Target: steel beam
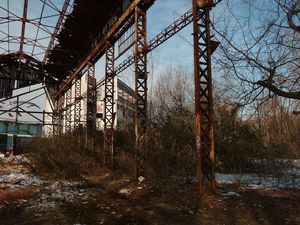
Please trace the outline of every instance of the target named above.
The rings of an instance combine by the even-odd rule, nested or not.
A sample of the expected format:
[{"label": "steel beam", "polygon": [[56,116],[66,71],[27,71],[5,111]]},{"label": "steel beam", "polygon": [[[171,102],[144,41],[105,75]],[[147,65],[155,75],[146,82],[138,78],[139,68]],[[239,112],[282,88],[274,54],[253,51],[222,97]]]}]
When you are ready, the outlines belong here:
[{"label": "steel beam", "polygon": [[117,21],[103,38],[88,55],[85,59],[81,61],[79,65],[76,69],[73,74],[71,74],[56,94],[56,98],[62,93],[66,91],[71,82],[79,76],[80,76],[80,73],[88,63],[95,61],[93,60],[100,57],[99,56],[103,50],[105,50],[106,43],[111,39],[117,37],[114,37],[114,34],[126,23],[133,13],[136,6],[142,2],[144,1],[142,0],[133,0],[131,4]]},{"label": "steel beam", "polygon": [[136,7],[135,12],[135,22],[134,26],[135,28],[135,54],[134,58],[135,70],[135,133],[136,139],[135,143],[136,153],[136,173],[137,177],[144,176],[145,169],[144,164],[147,145],[147,54],[148,50],[147,41],[146,13],[147,12],[138,7]]},{"label": "steel beam", "polygon": [[92,88],[96,85],[95,68],[93,64],[89,64],[88,66],[87,77],[87,110],[86,121],[87,119],[86,128],[86,148],[92,150],[94,149],[94,133],[96,129],[96,112],[97,98],[97,94],[96,89]]},{"label": "steel beam", "polygon": [[194,67],[195,89],[195,128],[196,146],[197,168],[198,189],[200,196],[208,189],[215,193],[216,188],[215,175],[214,134],[213,123],[213,108],[212,85],[211,56],[210,24],[209,14],[210,8],[207,7],[202,9],[197,6],[197,0],[193,0],[193,12],[194,46]]},{"label": "steel beam", "polygon": [[[192,10],[190,10],[184,14],[167,27],[150,41],[149,40],[148,50],[149,52],[155,49],[172,37],[177,33],[187,26],[193,21],[193,17]],[[116,73],[118,74],[122,72],[134,63],[134,55],[135,54],[131,55],[120,64],[116,67]]]},{"label": "steel beam", "polygon": [[74,131],[79,131],[81,122],[81,98],[82,100],[81,91],[81,75],[79,78],[78,76],[75,82],[75,103],[76,101],[74,108]]},{"label": "steel beam", "polygon": [[63,134],[63,115],[64,97],[65,96],[60,96],[58,100],[56,101],[56,105],[55,109],[53,113],[52,121],[53,125],[53,135],[56,136],[61,136],[59,135]]},{"label": "steel beam", "polygon": [[115,70],[114,65],[115,63],[114,46],[109,43],[108,42],[108,46],[106,50],[106,56],[105,79],[105,88],[104,111],[104,165],[107,166],[113,167],[114,149],[114,126],[115,114],[114,110],[115,100],[114,96],[115,94],[115,83],[114,85]]},{"label": "steel beam", "polygon": [[[189,11],[175,21],[160,33],[152,39],[149,43],[148,52],[152,51],[153,50],[162,44],[166,41],[184,28],[188,25],[193,21],[192,10],[189,10]],[[132,65],[134,64],[134,54],[132,54],[115,68],[116,75],[120,74],[122,72]],[[91,92],[98,88],[99,87],[101,83],[99,81],[94,87],[90,89]],[[88,95],[88,91],[81,96],[85,97]],[[75,104],[75,102],[74,101],[71,105],[71,106]],[[123,33],[126,31],[122,31]]]},{"label": "steel beam", "polygon": [[72,130],[72,114],[71,107],[67,107],[71,104],[72,98],[72,88],[70,88],[66,93],[66,99],[65,97],[66,102],[66,106],[65,104],[66,109],[65,114],[65,132],[66,134],[70,134]]},{"label": "steel beam", "polygon": [[19,46],[20,57],[22,58],[24,54],[23,50],[25,37],[25,28],[27,20],[27,12],[28,4],[28,0],[24,0],[23,15],[22,19],[21,17],[22,25],[20,40],[20,48]]},{"label": "steel beam", "polygon": [[57,37],[59,30],[61,26],[66,13],[68,7],[70,2],[70,0],[64,0],[64,2],[61,12],[60,10],[60,15],[58,19],[54,30],[51,36],[51,38],[43,59],[43,64],[45,64],[45,63],[48,58],[49,52],[53,49],[55,42],[55,38]]}]

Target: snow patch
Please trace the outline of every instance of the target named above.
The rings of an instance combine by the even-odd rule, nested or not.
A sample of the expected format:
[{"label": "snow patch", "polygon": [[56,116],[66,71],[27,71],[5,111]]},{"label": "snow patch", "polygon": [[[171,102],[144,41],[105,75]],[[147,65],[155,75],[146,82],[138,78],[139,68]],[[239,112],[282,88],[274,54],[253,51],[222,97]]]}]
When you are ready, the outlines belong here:
[{"label": "snow patch", "polygon": [[80,182],[58,181],[57,181],[52,184],[44,188],[39,192],[41,192],[40,196],[32,201],[31,202],[31,207],[29,208],[34,208],[38,210],[42,210],[50,207],[54,207],[58,205],[58,204],[67,203],[71,203],[75,201],[76,199],[80,200],[83,204],[89,198],[89,194],[86,189],[81,188],[79,187],[83,184]]},{"label": "snow patch", "polygon": [[227,174],[217,173],[216,175],[216,179],[218,183],[225,183],[229,184],[236,183],[241,183],[252,189],[265,188],[284,188],[289,189],[291,188],[300,189],[300,173],[290,174],[285,174],[285,176],[281,177],[276,177],[260,176],[256,174]]},{"label": "snow patch", "polygon": [[232,191],[229,191],[229,192],[221,194],[223,196],[239,196],[241,195],[237,193]]},{"label": "snow patch", "polygon": [[31,174],[12,173],[8,175],[0,175],[0,187],[11,188],[16,188],[41,185],[45,183],[46,183],[46,181],[38,177]]}]

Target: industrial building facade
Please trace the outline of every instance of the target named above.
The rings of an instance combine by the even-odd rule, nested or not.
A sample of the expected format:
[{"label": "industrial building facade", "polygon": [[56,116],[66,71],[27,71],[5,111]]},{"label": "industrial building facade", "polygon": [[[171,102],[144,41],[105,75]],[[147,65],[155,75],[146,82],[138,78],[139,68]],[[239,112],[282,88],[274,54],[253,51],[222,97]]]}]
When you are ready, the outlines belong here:
[{"label": "industrial building facade", "polygon": [[[127,85],[122,81],[115,76],[115,80],[114,93],[115,104],[114,107],[114,128],[121,130],[128,130],[129,128],[133,128],[134,120],[134,112],[135,108],[134,101],[134,90]],[[105,79],[103,78],[97,82],[96,107],[95,105],[96,111],[94,115],[96,122],[96,128],[99,132],[104,130],[104,114],[105,92]],[[90,84],[94,84],[96,79],[92,77],[87,74],[82,77],[81,84],[81,95],[84,96],[80,101],[81,108],[80,115],[80,127],[85,130],[89,109],[88,111],[89,104],[86,102],[88,101],[86,96],[87,88]],[[52,121],[53,119],[51,114],[46,115],[45,122],[50,125],[45,125],[44,132],[46,136],[53,135],[53,128]],[[64,107],[70,107],[71,115],[70,113],[71,118],[76,118],[75,117],[74,112],[75,105],[68,106],[65,102]],[[46,99],[46,111],[48,112],[52,112],[51,103]],[[71,127],[74,127],[75,119],[71,119]],[[63,123],[66,124],[66,112],[63,118]],[[72,88],[72,96],[76,95],[75,94],[75,87]],[[65,128],[63,133],[69,133]]]}]

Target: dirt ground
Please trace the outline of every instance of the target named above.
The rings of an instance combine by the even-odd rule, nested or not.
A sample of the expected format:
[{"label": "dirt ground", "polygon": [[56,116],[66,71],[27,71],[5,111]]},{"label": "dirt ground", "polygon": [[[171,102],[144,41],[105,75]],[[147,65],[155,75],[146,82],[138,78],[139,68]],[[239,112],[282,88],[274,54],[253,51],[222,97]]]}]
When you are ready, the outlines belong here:
[{"label": "dirt ground", "polygon": [[[53,225],[78,224],[137,225],[159,224],[164,225],[247,225],[280,225],[288,224],[293,225],[300,224],[300,190],[260,189],[249,189],[239,185],[219,185],[217,195],[206,194],[197,206],[194,184],[176,185],[170,185],[166,187],[158,187],[146,180],[141,182],[135,180],[121,173],[106,171],[102,174],[92,177],[83,177],[80,181],[48,180],[44,178],[44,182],[34,183],[26,183],[15,178],[4,181],[0,187],[0,225]],[[15,173],[20,171],[14,169]]]}]

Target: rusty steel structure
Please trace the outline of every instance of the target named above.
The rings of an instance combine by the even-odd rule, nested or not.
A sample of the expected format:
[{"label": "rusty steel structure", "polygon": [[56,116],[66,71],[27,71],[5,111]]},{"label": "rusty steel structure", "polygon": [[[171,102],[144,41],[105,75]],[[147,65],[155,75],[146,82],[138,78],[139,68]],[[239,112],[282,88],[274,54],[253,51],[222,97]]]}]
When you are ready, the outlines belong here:
[{"label": "rusty steel structure", "polygon": [[[74,107],[74,127],[75,131],[79,131],[80,130],[81,118],[81,109],[82,111],[81,104],[81,98],[82,100],[81,93],[81,76],[80,76],[76,78],[75,83],[75,99],[76,103]],[[58,98],[58,102],[63,98],[60,98],[62,97]]]},{"label": "rusty steel structure", "polygon": [[[72,131],[72,112],[70,107],[66,110],[65,111],[65,133],[70,134]],[[66,92],[66,96],[65,98],[66,100],[65,107],[67,107],[71,104],[72,100],[72,90],[71,88]]]},{"label": "rusty steel structure", "polygon": [[96,85],[95,68],[93,64],[88,64],[87,75],[87,89],[86,106],[87,113],[86,116],[86,147],[89,149],[93,150],[94,148],[94,133],[96,129],[96,117],[95,119],[96,114],[97,96],[97,90],[92,88]]},{"label": "rusty steel structure", "polygon": [[209,7],[200,8],[196,0],[193,0],[193,13],[194,57],[195,92],[195,126],[196,146],[198,187],[199,193],[203,193],[203,189],[206,183],[210,183],[210,188],[214,193],[216,190],[215,175],[215,163],[214,140],[213,117],[213,108],[212,85],[211,56],[212,55],[210,28]]},{"label": "rusty steel structure", "polygon": [[114,107],[115,103],[114,99],[115,99],[114,85],[115,70],[114,66],[115,62],[114,51],[114,47],[111,43],[107,43],[106,53],[105,82],[105,92],[104,107],[105,105],[104,112],[104,155],[103,159],[104,161],[104,165],[108,166],[113,167],[114,145],[114,130],[115,116]]},{"label": "rusty steel structure", "polygon": [[63,125],[64,119],[64,113],[63,109],[64,105],[64,96],[63,96],[59,98],[60,99],[56,102],[55,109],[53,111],[52,124],[53,122],[53,135],[55,136],[59,136],[63,134],[63,129],[64,129]]},{"label": "rusty steel structure", "polygon": [[[0,72],[0,97],[6,100],[13,98],[13,89],[39,84],[43,84],[47,98],[53,108],[51,112],[43,112],[43,117],[50,116],[52,121],[53,135],[71,134],[75,132],[79,134],[85,129],[86,148],[93,150],[95,141],[97,102],[97,93],[100,83],[96,81],[95,64],[101,57],[105,57],[104,121],[103,164],[110,168],[114,168],[114,159],[115,145],[114,140],[116,117],[115,104],[115,77],[130,67],[134,65],[135,93],[135,119],[134,123],[135,135],[136,173],[137,177],[145,175],[145,162],[147,155],[147,142],[148,138],[147,129],[148,120],[147,97],[147,81],[148,77],[147,62],[147,55],[190,24],[193,23],[195,96],[195,134],[198,188],[200,195],[207,190],[216,191],[215,173],[212,80],[211,55],[219,44],[211,39],[209,12],[220,0],[191,0],[193,8],[181,16],[148,42],[147,37],[147,11],[154,4],[155,0],[118,0],[114,1],[104,0],[93,0],[89,1],[75,0],[76,4],[71,0],[63,0],[59,10],[52,0],[40,0],[41,6],[40,18],[29,18],[28,11],[28,0],[24,0],[23,15],[18,17],[11,12],[9,2],[6,7],[0,6],[7,13],[7,17],[0,18],[7,21],[7,31],[2,31],[5,35],[4,41],[7,45],[7,50],[0,45],[0,49],[4,50],[0,57],[0,65],[3,72]],[[10,34],[12,21],[21,21],[21,31],[18,37]],[[26,27],[29,23],[37,27],[35,40],[26,36]],[[54,17],[58,20],[55,25],[46,25],[45,18]],[[117,60],[130,50],[134,50],[131,54],[116,66]],[[47,33],[47,46],[41,44],[42,38],[40,32]],[[18,115],[19,110],[26,112],[18,104],[17,108],[9,109]],[[19,48],[13,51],[11,45],[15,42],[19,43]],[[28,45],[32,47],[31,51],[27,51]],[[85,120],[83,114],[85,108]],[[37,49],[43,51],[38,53]],[[84,81],[86,77],[86,88]]]},{"label": "rusty steel structure", "polygon": [[147,85],[147,59],[148,45],[147,41],[146,10],[136,6],[135,11],[135,39],[134,37],[135,45],[135,53],[134,57],[135,71],[135,127],[135,133],[136,139],[135,143],[136,153],[136,173],[137,177],[144,176],[144,164],[145,156],[147,149]]}]

